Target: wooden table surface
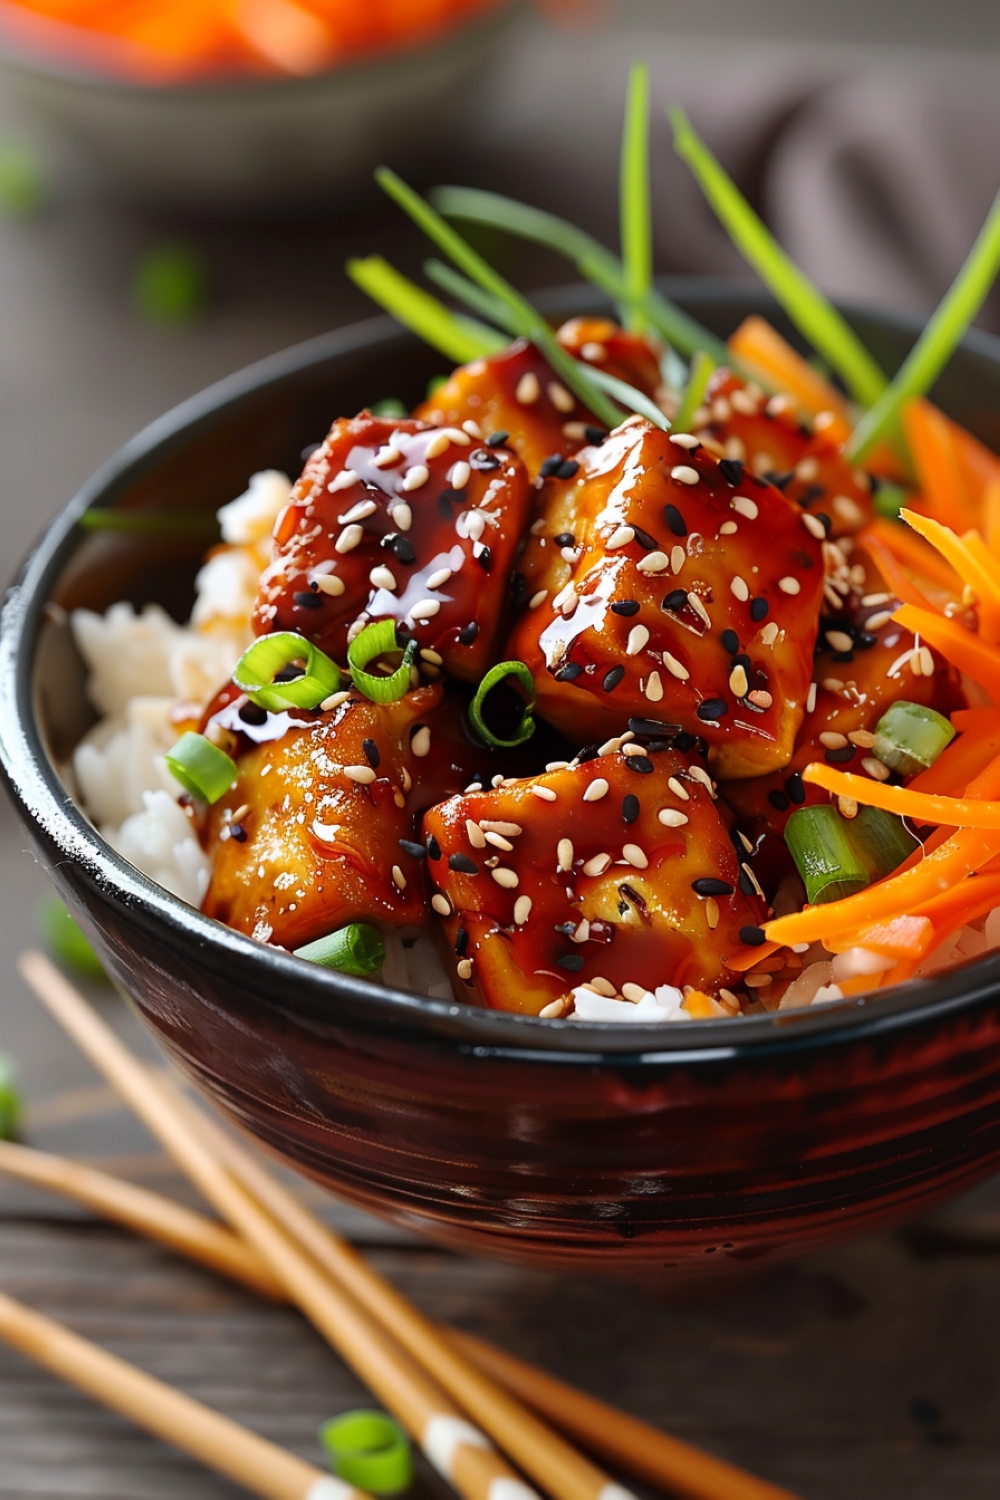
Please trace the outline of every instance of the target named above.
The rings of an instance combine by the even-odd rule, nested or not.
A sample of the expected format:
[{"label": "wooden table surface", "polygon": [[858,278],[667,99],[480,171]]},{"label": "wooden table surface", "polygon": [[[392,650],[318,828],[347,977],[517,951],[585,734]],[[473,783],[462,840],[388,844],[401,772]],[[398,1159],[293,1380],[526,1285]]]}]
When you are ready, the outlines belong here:
[{"label": "wooden table surface", "polygon": [[[519,1270],[446,1254],[326,1199],[320,1205],[424,1310],[451,1319],[812,1500],[993,1500],[1000,1491],[1000,1184],[993,1183],[924,1223],[811,1258],[710,1300],[674,1301],[668,1283],[625,1284]],[[138,427],[184,396],[253,358],[368,311],[338,271],[347,252],[387,246],[405,257],[393,224],[377,211],[352,220],[261,226],[185,224],[100,203],[69,176],[37,221],[0,225],[0,470],[5,572],[81,480]],[[0,1287],[268,1435],[318,1461],[317,1423],[368,1399],[351,1374],[295,1312],[271,1306],[48,1197],[0,1182]],[[26,836],[0,798],[0,1049],[16,1057],[28,1101],[27,1138],[193,1201],[164,1158],[37,1006],[15,976],[14,957],[32,934],[34,905],[48,887]],[[237,1491],[0,1347],[0,1499],[219,1500]],[[154,330],[135,319],[124,291],[133,257],[147,244],[182,232],[205,252],[214,278],[212,303],[204,320],[184,331]],[[118,999],[106,989],[94,995],[103,1012],[149,1053],[150,1046]],[[445,1487],[421,1465],[421,1500]]]}]

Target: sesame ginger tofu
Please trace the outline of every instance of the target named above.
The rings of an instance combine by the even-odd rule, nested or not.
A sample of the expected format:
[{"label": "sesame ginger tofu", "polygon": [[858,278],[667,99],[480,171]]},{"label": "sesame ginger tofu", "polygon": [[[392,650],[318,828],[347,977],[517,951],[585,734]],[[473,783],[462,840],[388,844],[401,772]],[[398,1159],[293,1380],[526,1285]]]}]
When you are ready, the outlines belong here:
[{"label": "sesame ginger tofu", "polygon": [[349,642],[367,622],[395,619],[400,634],[417,640],[423,663],[466,681],[476,681],[495,658],[495,645],[504,628],[510,577],[521,534],[527,523],[532,494],[524,464],[503,444],[485,444],[460,427],[436,428],[418,421],[362,415],[336,421],[324,443],[309,459],[288,505],[276,521],[274,558],[262,575],[254,617],[255,632],[296,631],[340,661]]},{"label": "sesame ginger tofu", "polygon": [[714,457],[691,434],[666,434],[641,417],[632,417],[602,443],[580,451],[578,473],[568,480],[547,478],[522,564],[530,589],[527,607],[514,626],[507,653],[526,662],[535,679],[538,712],[577,742],[613,735],[632,716],[654,715],[705,740],[714,776],[736,778],[761,775],[787,765],[805,709],[823,589],[822,523],[793,506],[773,485]]},{"label": "sesame ginger tofu", "polygon": [[391,703],[377,704],[351,692],[331,711],[264,714],[240,696],[216,706],[205,729],[216,738],[228,733],[239,773],[233,788],[209,809],[203,837],[213,858],[212,877],[202,908],[206,914],[261,940],[293,950],[353,921],[383,922],[398,927],[420,927],[427,919],[419,820],[427,804],[448,796],[468,782],[474,752],[460,734],[458,710],[443,700],[440,685],[427,685]]},{"label": "sesame ginger tofu", "polygon": [[714,789],[705,769],[674,750],[636,745],[627,733],[602,755],[531,778],[457,796],[429,810],[424,820],[430,877],[437,889],[432,901],[451,945],[455,993],[460,999],[493,1008],[553,1016],[566,1012],[575,986],[588,985],[601,994],[635,1000],[663,985],[719,992],[735,976],[730,968],[761,938],[757,925],[765,913],[713,801]]}]

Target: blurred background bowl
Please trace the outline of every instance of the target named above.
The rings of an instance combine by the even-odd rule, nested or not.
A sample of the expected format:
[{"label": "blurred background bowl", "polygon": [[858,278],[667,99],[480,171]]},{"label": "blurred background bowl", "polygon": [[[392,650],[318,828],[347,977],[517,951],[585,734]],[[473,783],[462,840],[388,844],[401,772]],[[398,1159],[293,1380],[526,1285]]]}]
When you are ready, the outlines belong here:
[{"label": "blurred background bowl", "polygon": [[520,7],[518,0],[504,0],[488,11],[457,22],[430,40],[348,60],[334,68],[307,76],[215,77],[175,84],[133,82],[93,63],[74,62],[0,30],[0,78],[13,105],[94,167],[112,190],[135,201],[186,209],[226,211],[295,205],[316,197],[356,199],[370,183],[373,167],[388,159],[400,168],[423,159],[441,139]]}]

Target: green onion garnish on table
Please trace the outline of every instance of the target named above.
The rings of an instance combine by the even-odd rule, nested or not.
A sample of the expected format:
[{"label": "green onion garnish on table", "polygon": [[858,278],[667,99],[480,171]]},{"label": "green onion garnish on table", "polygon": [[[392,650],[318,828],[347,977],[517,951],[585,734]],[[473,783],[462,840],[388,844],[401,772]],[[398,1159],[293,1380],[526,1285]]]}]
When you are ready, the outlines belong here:
[{"label": "green onion garnish on table", "polygon": [[[347,659],[351,677],[357,690],[371,701],[384,704],[401,699],[409,689],[411,669],[417,650],[416,640],[409,641],[404,648],[399,646],[395,620],[384,619],[366,626],[348,646]],[[397,652],[402,649],[403,653],[401,662],[391,673],[379,674],[368,672],[367,667],[384,655]]]},{"label": "green onion garnish on table", "polygon": [[239,770],[232,758],[202,735],[188,730],[164,757],[172,775],[190,795],[211,804],[215,802],[232,788]]},{"label": "green onion garnish on table", "polygon": [[409,1440],[398,1424],[383,1411],[361,1409],[345,1413],[323,1424],[319,1430],[319,1440],[329,1456],[330,1468],[338,1477],[359,1489],[375,1495],[394,1495],[409,1487],[413,1478],[412,1450]]},{"label": "green onion garnish on table", "polygon": [[797,809],[790,817],[785,828],[785,840],[804,885],[808,904],[815,905],[841,899],[857,893],[895,870],[918,846],[918,841],[909,833],[901,819],[880,809],[861,806],[855,818],[847,819],[830,803]]},{"label": "green onion garnish on table", "polygon": [[294,950],[295,956],[320,966],[358,977],[366,977],[379,969],[385,960],[385,942],[379,930],[368,923],[352,923],[334,932]]},{"label": "green onion garnish on table", "polygon": [[872,754],[900,775],[911,776],[929,768],[955,737],[956,731],[947,718],[931,708],[903,700],[891,704],[876,725]]},{"label": "green onion garnish on table", "polygon": [[13,1061],[6,1055],[0,1053],[0,1140],[16,1140],[23,1113],[23,1106],[21,1097],[16,1081],[16,1073]]},{"label": "green onion garnish on table", "polygon": [[83,977],[92,978],[104,978],[104,970],[100,960],[82,929],[63,902],[56,895],[49,895],[40,902],[35,913],[36,924],[50,951],[64,966]]},{"label": "green onion garnish on table", "polygon": [[[293,632],[277,632],[258,638],[244,653],[233,672],[233,680],[252,702],[268,711],[278,712],[293,708],[314,709],[340,688],[341,671],[330,658],[305,637]],[[295,666],[301,666],[299,674],[286,681],[277,681],[278,675]]]},{"label": "green onion garnish on table", "polygon": [[[513,748],[526,742],[535,732],[536,725],[533,715],[535,703],[535,684],[530,670],[524,662],[514,659],[499,663],[489,670],[482,679],[469,706],[469,719],[476,732],[486,744],[494,748]],[[503,738],[494,733],[485,722],[483,711],[486,699],[495,688],[508,679],[516,679],[524,693],[525,699],[519,722],[510,737]]]}]

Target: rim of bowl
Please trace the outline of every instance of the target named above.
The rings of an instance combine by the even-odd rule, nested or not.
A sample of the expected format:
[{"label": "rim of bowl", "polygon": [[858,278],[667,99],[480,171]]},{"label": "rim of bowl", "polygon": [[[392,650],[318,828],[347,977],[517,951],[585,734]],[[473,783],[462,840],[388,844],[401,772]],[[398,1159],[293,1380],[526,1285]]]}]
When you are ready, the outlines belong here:
[{"label": "rim of bowl", "polygon": [[[313,338],[246,367],[182,402],[139,432],[90,478],[47,528],[9,589],[0,616],[0,765],[14,800],[60,857],[71,863],[96,897],[126,910],[131,923],[188,944],[198,964],[244,986],[255,1002],[315,1027],[387,1030],[476,1055],[583,1065],[693,1064],[860,1042],[966,1011],[1000,993],[1000,950],[928,978],[912,980],[889,991],[769,1015],[682,1023],[572,1023],[424,998],[310,965],[281,949],[267,947],[203,915],[142,874],[104,841],[69,796],[49,758],[35,715],[35,650],[51,587],[77,546],[76,519],[85,509],[113,498],[198,429],[210,428],[218,415],[337,356],[417,342],[388,316],[380,316]],[[748,283],[727,277],[658,277],[662,290],[694,310],[727,299],[774,313],[774,300]],[[588,285],[556,287],[538,299],[545,310],[556,315],[606,306]],[[907,314],[847,304],[845,313],[915,337],[924,320]],[[1000,367],[1000,337],[972,329],[961,346]]]},{"label": "rim of bowl", "polygon": [[[3,25],[7,5],[0,0],[0,63],[35,75],[97,91],[170,100],[256,95],[265,90],[276,92],[326,86],[335,79],[361,76],[416,61],[430,53],[460,42],[482,30],[487,35],[513,17],[523,6],[523,0],[501,0],[487,13],[467,16],[441,30],[373,51],[349,55],[342,61],[317,72],[303,75],[214,73],[186,80],[144,81],[99,65],[100,43],[95,42],[92,56],[74,58],[68,49],[62,54],[55,45],[48,51],[42,43],[32,44],[26,27],[23,36]],[[42,20],[37,30],[49,29],[54,36],[76,29],[65,23]],[[112,38],[107,51],[114,50]]]}]

